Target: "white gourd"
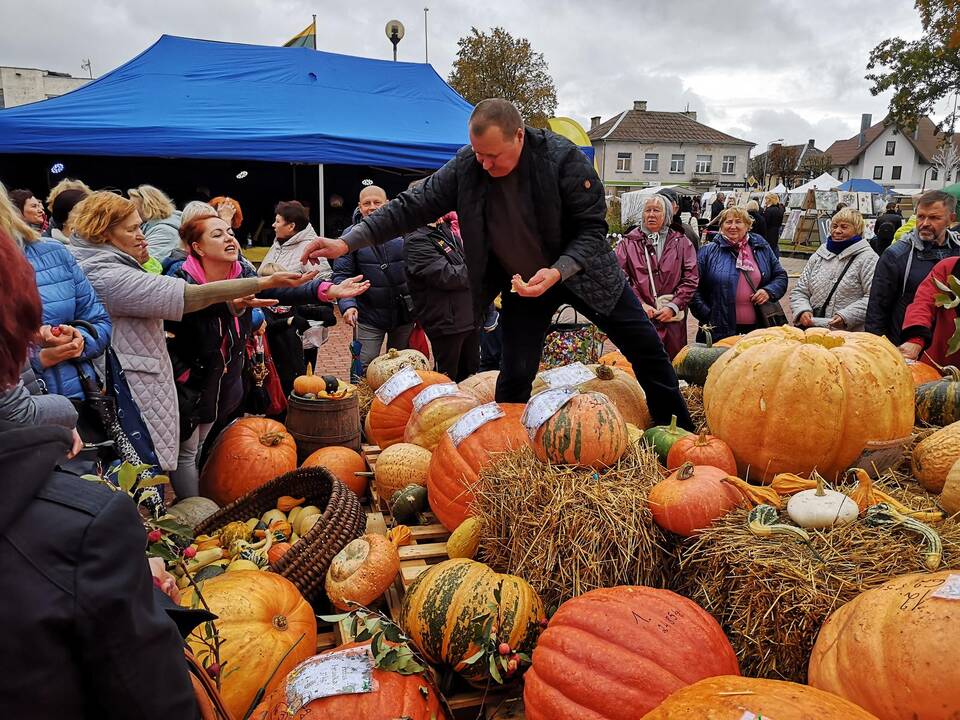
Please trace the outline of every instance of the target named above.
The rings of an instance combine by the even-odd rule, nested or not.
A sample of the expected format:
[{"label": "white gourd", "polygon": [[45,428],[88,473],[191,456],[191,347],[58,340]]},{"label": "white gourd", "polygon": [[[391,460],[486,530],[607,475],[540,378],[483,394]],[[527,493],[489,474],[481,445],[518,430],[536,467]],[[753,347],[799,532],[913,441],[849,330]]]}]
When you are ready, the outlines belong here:
[{"label": "white gourd", "polygon": [[817,488],[798,492],[790,498],[787,505],[787,513],[793,522],[805,529],[823,529],[850,524],[856,520],[859,514],[859,509],[856,503],[845,494],[824,488],[824,479],[817,474]]}]

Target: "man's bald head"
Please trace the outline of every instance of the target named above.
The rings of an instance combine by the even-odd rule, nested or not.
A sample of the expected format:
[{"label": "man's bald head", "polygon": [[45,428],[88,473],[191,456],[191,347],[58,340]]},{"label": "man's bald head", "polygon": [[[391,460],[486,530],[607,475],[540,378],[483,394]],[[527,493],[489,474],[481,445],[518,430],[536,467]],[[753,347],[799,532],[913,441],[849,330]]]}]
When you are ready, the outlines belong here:
[{"label": "man's bald head", "polygon": [[387,202],[386,193],[380,186],[371,185],[364,188],[360,192],[358,205],[362,216],[366,217]]}]

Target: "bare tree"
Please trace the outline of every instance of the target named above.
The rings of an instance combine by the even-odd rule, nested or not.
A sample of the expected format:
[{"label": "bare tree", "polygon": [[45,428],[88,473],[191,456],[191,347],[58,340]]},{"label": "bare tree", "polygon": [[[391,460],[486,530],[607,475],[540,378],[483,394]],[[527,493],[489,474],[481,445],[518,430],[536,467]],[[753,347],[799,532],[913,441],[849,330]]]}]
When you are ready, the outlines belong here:
[{"label": "bare tree", "polygon": [[[952,140],[948,135],[948,139],[942,143],[940,147],[931,158],[931,165],[937,169],[940,177],[945,182],[954,177],[953,173],[960,170],[960,151]],[[960,181],[959,176],[956,180]]]}]

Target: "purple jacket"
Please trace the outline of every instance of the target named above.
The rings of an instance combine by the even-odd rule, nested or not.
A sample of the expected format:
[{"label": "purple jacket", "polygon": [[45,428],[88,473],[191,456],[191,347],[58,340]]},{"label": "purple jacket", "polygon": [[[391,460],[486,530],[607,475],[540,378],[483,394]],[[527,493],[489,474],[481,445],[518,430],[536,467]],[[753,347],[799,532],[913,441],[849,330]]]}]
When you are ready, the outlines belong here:
[{"label": "purple jacket", "polygon": [[[627,277],[628,284],[641,302],[646,305],[656,307],[656,301],[650,281],[651,270],[648,266],[647,255],[643,250],[646,245],[652,265],[653,282],[658,295],[674,295],[672,303],[678,315],[686,309],[698,286],[699,276],[696,249],[686,236],[674,230],[669,231],[662,253],[658,260],[655,247],[639,227],[626,235],[616,247],[615,254]],[[671,360],[687,342],[686,321],[666,323],[654,323]]]}]

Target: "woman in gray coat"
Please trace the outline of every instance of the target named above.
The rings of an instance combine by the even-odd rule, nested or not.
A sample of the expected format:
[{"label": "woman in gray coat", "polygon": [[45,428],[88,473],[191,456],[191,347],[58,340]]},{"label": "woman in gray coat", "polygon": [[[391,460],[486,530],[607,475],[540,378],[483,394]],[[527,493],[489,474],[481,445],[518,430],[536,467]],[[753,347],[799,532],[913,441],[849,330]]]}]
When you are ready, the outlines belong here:
[{"label": "woman in gray coat", "polygon": [[149,250],[141,228],[141,217],[131,201],[109,192],[95,192],[74,208],[75,240],[70,247],[110,315],[113,326],[112,344],[150,434],[161,468],[169,471],[177,468],[179,437],[179,412],[171,362],[167,351],[163,320],[181,320],[183,315],[217,303],[235,300],[234,306],[240,309],[272,304],[277,301],[255,299],[254,293],[272,288],[300,286],[312,280],[317,273],[275,273],[267,277],[226,280],[191,286],[182,279],[149,273],[142,266],[149,260]]},{"label": "woman in gray coat", "polygon": [[875,268],[878,258],[868,241],[862,238],[864,219],[858,211],[845,207],[833,216],[831,223],[831,236],[825,245],[821,245],[808,261],[790,298],[794,322],[798,327],[825,327],[836,330],[862,331]]}]

